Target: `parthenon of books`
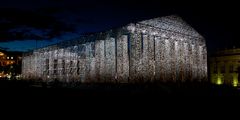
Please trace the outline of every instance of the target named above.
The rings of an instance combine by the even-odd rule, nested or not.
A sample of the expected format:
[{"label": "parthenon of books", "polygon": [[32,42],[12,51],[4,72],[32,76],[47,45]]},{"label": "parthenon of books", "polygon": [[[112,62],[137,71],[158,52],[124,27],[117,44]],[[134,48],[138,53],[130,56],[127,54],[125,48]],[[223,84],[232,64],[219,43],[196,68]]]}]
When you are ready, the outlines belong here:
[{"label": "parthenon of books", "polygon": [[61,42],[47,47],[34,50],[23,55],[22,64],[22,77],[25,79],[40,79],[44,81],[58,80],[64,82],[117,82],[121,83],[136,82],[152,82],[157,81],[164,82],[168,81],[175,82],[183,82],[187,80],[192,81],[203,81],[207,79],[207,53],[205,39],[196,31],[181,19],[179,16],[173,15],[169,16],[161,17],[129,24],[125,26],[103,32],[85,35],[75,40]]}]

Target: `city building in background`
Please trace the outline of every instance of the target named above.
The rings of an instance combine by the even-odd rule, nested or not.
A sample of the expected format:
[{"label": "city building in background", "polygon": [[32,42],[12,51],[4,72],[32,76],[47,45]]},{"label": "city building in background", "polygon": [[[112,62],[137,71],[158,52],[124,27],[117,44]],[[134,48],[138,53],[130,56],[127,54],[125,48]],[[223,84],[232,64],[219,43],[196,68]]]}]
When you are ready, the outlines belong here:
[{"label": "city building in background", "polygon": [[22,53],[20,52],[11,52],[3,50],[0,50],[0,78],[6,78],[10,79],[20,74],[21,74],[21,66],[22,60],[21,62],[22,57]]},{"label": "city building in background", "polygon": [[210,61],[210,78],[212,83],[217,84],[223,84],[237,86],[239,85],[239,81],[240,65],[240,49],[238,48],[239,49],[233,48],[235,49],[231,49],[223,50],[219,51],[212,55],[211,54]]},{"label": "city building in background", "polygon": [[60,43],[28,52],[23,55],[22,64],[22,75],[23,79],[48,81],[57,80],[64,82],[114,82],[118,83],[139,82],[154,82],[158,81],[163,82],[184,82],[188,80],[191,81],[207,81],[207,53],[205,39],[196,31],[186,23],[178,16],[173,15],[171,16],[161,17],[129,24],[119,28],[97,33],[85,35],[78,39]]}]

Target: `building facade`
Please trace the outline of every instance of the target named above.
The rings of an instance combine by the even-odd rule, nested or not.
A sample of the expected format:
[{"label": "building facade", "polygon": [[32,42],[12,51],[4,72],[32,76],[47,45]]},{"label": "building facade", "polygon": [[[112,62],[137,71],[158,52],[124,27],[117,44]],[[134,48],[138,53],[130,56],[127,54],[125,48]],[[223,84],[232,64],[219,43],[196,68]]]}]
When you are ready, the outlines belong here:
[{"label": "building facade", "polygon": [[[22,56],[22,53],[18,52],[11,52],[3,50],[0,50],[0,78],[7,77],[5,76],[20,74],[21,72],[21,68],[20,68]],[[19,70],[15,70],[17,69],[16,66],[19,67]],[[13,68],[14,67],[16,68]]]},{"label": "building facade", "polygon": [[43,48],[27,53],[23,56],[22,69],[22,75],[24,79],[40,79],[45,81],[58,80],[65,82],[72,82],[76,81],[81,82],[118,82],[122,83],[135,82],[149,82],[160,81],[183,82],[187,80],[192,81],[207,81],[207,53],[205,39],[197,32],[180,18],[180,17],[172,15],[138,22],[129,24],[120,28],[98,33],[83,36],[76,40],[67,41]]},{"label": "building facade", "polygon": [[218,52],[211,56],[210,61],[210,78],[212,83],[217,84],[225,84],[229,85],[238,86],[239,82],[240,58],[240,49],[229,49],[225,50],[219,51]]}]

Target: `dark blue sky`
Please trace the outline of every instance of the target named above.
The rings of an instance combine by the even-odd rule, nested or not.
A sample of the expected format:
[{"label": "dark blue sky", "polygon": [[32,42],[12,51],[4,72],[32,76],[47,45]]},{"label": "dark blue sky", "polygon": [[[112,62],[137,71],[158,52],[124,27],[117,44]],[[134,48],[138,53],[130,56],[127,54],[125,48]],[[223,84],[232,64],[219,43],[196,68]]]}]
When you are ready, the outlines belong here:
[{"label": "dark blue sky", "polygon": [[191,3],[171,1],[168,2],[151,0],[143,1],[136,1],[124,0],[118,1],[96,0],[20,0],[9,0],[5,1],[1,0],[0,7],[0,48],[13,51],[26,51],[37,47],[41,47],[58,42],[59,41],[73,39],[79,37],[81,34],[89,32],[95,32],[123,25],[130,22],[157,17],[174,14],[181,16],[184,20],[192,26],[201,34],[206,38],[209,51],[213,51],[215,50],[234,46],[239,47],[238,36],[238,31],[236,31],[239,25],[239,17],[237,4],[233,3],[211,3],[203,1],[195,1]]}]

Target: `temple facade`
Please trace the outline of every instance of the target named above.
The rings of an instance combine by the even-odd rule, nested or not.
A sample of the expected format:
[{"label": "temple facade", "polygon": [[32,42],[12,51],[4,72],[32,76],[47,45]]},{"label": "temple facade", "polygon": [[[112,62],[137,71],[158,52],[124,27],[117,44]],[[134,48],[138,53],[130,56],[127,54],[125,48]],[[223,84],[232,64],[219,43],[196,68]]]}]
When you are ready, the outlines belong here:
[{"label": "temple facade", "polygon": [[85,35],[77,39],[59,43],[58,44],[35,50],[24,55],[22,62],[22,77],[25,79],[40,79],[44,81],[58,80],[64,82],[115,82],[119,83],[138,82],[154,82],[158,81],[163,82],[169,81],[173,82],[196,81],[207,81],[207,53],[205,39],[196,31],[186,23],[178,16],[173,15],[171,16],[161,17],[129,24],[119,28],[98,33]]}]

